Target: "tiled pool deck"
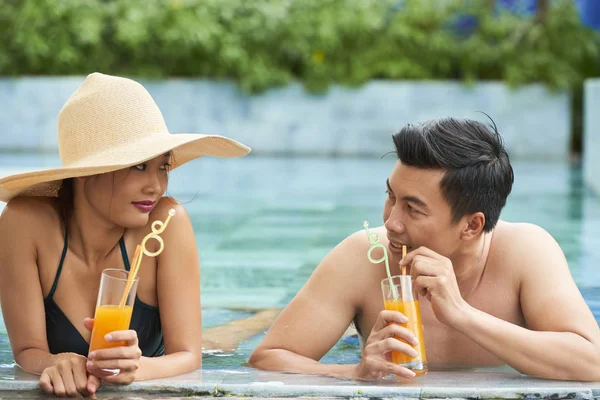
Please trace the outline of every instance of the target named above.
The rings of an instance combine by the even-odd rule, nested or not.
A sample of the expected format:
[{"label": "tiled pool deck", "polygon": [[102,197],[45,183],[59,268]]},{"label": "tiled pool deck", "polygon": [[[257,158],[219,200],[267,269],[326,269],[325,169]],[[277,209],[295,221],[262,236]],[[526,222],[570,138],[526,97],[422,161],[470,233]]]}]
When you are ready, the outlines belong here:
[{"label": "tiled pool deck", "polygon": [[[414,380],[401,382],[393,378],[375,382],[353,381],[324,377],[275,373],[252,370],[199,370],[189,374],[167,379],[137,382],[127,386],[103,386],[98,393],[99,398],[211,397],[245,397],[249,396],[286,398],[295,397],[366,398],[412,398],[521,399],[591,399],[600,398],[600,382],[596,383],[544,380],[527,377],[507,369],[436,371]],[[38,387],[36,376],[26,374],[16,369],[13,377],[4,377],[0,382],[0,398],[42,398],[43,394]]]}]

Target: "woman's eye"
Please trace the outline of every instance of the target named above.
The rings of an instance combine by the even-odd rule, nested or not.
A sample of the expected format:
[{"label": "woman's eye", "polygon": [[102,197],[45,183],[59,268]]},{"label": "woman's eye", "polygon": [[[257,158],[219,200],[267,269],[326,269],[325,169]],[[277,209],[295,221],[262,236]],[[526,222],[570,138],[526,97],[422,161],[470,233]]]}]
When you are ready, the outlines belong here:
[{"label": "woman's eye", "polygon": [[161,168],[163,170],[169,170],[171,166],[171,164],[167,163],[166,163],[162,165]]},{"label": "woman's eye", "polygon": [[139,169],[137,170],[144,171],[146,168],[146,164],[137,164],[139,165],[135,165],[134,168]]}]

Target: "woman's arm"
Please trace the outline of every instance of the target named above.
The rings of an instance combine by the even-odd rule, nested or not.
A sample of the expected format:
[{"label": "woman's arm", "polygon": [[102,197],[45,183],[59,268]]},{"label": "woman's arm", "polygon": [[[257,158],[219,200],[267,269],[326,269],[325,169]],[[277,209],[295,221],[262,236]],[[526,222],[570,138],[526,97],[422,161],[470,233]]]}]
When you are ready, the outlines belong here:
[{"label": "woman's arm", "polygon": [[95,392],[99,382],[93,379],[89,387],[85,368],[86,358],[77,354],[69,353],[54,355],[49,352],[46,333],[44,302],[37,263],[37,252],[34,231],[42,231],[45,210],[41,201],[24,198],[16,198],[6,206],[0,218],[0,231],[2,235],[0,242],[0,301],[4,320],[16,362],[24,371],[40,375],[40,385],[44,391],[61,396],[67,395],[74,396],[78,393],[85,395]]},{"label": "woman's arm", "polygon": [[0,231],[2,235],[0,242],[0,299],[4,320],[8,333],[15,360],[20,367],[27,372],[39,374],[47,367],[54,365],[55,358],[49,351],[46,334],[44,302],[37,264],[37,253],[34,238],[30,231],[41,223],[35,221],[37,212],[28,199],[16,198],[6,206],[0,218]]}]

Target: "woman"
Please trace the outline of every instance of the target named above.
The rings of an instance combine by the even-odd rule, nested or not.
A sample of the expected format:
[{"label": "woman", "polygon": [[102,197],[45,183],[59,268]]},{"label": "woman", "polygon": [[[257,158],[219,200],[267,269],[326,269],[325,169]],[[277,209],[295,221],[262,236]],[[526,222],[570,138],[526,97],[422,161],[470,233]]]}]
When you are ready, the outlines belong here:
[{"label": "woman", "polygon": [[[171,376],[201,368],[201,318],[198,256],[192,226],[183,206],[164,196],[170,170],[200,156],[235,157],[246,155],[251,149],[229,138],[194,134],[169,134],[160,111],[147,91],[132,80],[95,73],[89,76],[63,107],[58,118],[59,150],[63,168],[27,173],[0,179],[0,200],[8,203],[0,218],[0,302],[16,363],[27,372],[41,374],[40,385],[44,391],[61,396],[89,395],[95,392],[101,381],[119,383]],[[164,221],[171,207],[177,211],[163,234],[164,251],[156,257],[144,257],[139,272],[139,281],[130,330],[111,333],[111,341],[125,341],[124,346],[87,353],[90,335],[101,273],[106,268],[128,269],[136,247],[151,230],[151,222],[158,220]],[[149,240],[148,251],[158,250],[158,242]],[[117,376],[106,373],[102,369],[119,369]]]}]

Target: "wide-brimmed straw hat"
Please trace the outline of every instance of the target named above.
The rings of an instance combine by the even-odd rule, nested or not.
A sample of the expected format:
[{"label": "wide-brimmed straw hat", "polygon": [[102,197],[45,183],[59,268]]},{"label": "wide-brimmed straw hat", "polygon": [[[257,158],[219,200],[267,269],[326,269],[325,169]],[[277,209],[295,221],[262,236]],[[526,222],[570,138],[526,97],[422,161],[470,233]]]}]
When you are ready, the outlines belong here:
[{"label": "wide-brimmed straw hat", "polygon": [[173,134],[169,133],[160,110],[150,95],[142,85],[132,80],[93,72],[64,104],[58,116],[58,144],[62,167],[13,175],[0,179],[0,201],[7,202],[17,195],[38,196],[56,196],[63,179],[106,173],[133,166],[169,152],[173,154],[171,169],[204,155],[225,158],[244,156],[250,152],[250,148],[232,139],[217,135],[191,134]]}]

